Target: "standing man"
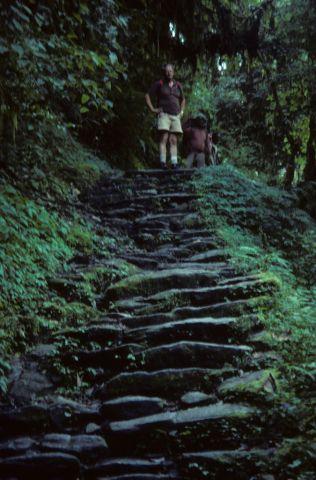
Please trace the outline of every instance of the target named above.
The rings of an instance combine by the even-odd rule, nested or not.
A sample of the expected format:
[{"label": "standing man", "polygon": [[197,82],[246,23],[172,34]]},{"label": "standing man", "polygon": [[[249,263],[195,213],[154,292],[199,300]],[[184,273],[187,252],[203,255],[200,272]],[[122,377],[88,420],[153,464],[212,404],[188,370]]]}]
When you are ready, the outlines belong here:
[{"label": "standing man", "polygon": [[[181,86],[178,82],[174,80],[174,68],[172,64],[167,64],[163,66],[164,79],[154,83],[145,95],[145,100],[151,111],[158,115],[159,147],[160,163],[161,169],[167,169],[166,158],[167,143],[169,138],[171,161],[171,168],[174,169],[178,168],[177,159],[177,136],[182,132],[181,123],[181,119],[183,115],[185,106],[185,100]],[[158,98],[158,108],[153,107],[150,97],[156,93]]]}]

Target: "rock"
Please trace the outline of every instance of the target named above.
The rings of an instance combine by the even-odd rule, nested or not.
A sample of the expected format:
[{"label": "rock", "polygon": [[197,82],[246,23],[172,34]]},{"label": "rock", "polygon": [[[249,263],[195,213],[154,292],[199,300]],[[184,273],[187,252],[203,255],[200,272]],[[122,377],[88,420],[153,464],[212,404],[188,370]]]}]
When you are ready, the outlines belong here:
[{"label": "rock", "polygon": [[[173,412],[167,412],[138,418],[130,420],[111,422],[109,426],[110,431],[113,435],[126,436],[135,435],[139,433],[147,434],[149,433],[153,434],[158,429],[161,431],[168,431],[181,428],[181,427],[192,428],[195,424],[195,430],[199,428],[203,429],[203,424],[213,422],[216,426],[216,420],[220,419],[234,423],[234,419],[238,422],[244,420],[245,425],[256,411],[250,407],[241,405],[225,404],[218,404],[194,408]],[[111,436],[108,441],[112,441]]]},{"label": "rock", "polygon": [[0,413],[0,436],[6,435],[6,437],[15,435],[16,433],[21,434],[26,433],[30,434],[50,427],[52,423],[51,421],[50,412],[48,408],[37,405],[33,405]]},{"label": "rock", "polygon": [[28,437],[21,437],[23,438],[18,438],[14,439],[4,442],[0,443],[0,455],[3,456],[12,456],[19,455],[26,452],[27,450],[31,450],[36,444],[35,440],[32,439]]},{"label": "rock", "polygon": [[142,372],[122,373],[111,379],[101,391],[100,395],[102,399],[111,399],[127,395],[145,395],[143,394],[157,395],[163,390],[164,396],[168,399],[174,400],[178,394],[182,395],[194,388],[200,388],[209,393],[213,392],[215,386],[220,385],[223,380],[231,377],[237,374],[238,370],[231,368],[226,368],[217,370],[197,368],[183,368],[179,369],[170,369],[151,372]]},{"label": "rock", "polygon": [[10,478],[18,476],[20,478],[25,478],[31,475],[33,479],[43,480],[43,478],[48,479],[56,479],[75,480],[78,478],[80,471],[80,461],[75,457],[70,455],[59,453],[46,453],[44,454],[36,454],[11,457],[0,461],[0,465],[1,479]]},{"label": "rock", "polygon": [[12,397],[21,401],[29,401],[38,396],[42,396],[52,392],[56,387],[49,376],[40,372],[38,363],[34,361],[21,359],[19,363],[15,362],[12,373],[9,376],[9,393]]},{"label": "rock", "polygon": [[90,434],[98,432],[100,432],[100,426],[94,423],[89,423],[86,428],[86,434]]},{"label": "rock", "polygon": [[[256,398],[261,400],[263,391],[267,395],[275,392],[277,388],[276,379],[281,373],[276,370],[262,370],[260,371],[252,372],[236,378],[231,378],[218,387],[218,393],[221,398],[228,396],[237,398],[240,397],[252,399]],[[266,397],[264,401],[268,401]]]},{"label": "rock", "polygon": [[232,318],[213,319],[212,316],[200,319],[191,319],[176,321],[148,327],[136,328],[126,334],[125,337],[126,341],[135,342],[147,341],[149,343],[157,343],[168,342],[168,340],[188,340],[199,339],[205,341],[215,339],[219,342],[227,341],[228,337],[233,335],[232,328],[234,326],[236,319],[232,317]]},{"label": "rock", "polygon": [[181,397],[181,401],[183,404],[190,405],[205,403],[214,404],[218,401],[216,396],[214,395],[208,395],[202,392],[194,391],[187,393]]},{"label": "rock", "polygon": [[40,443],[40,449],[43,451],[53,451],[71,454],[77,456],[82,461],[87,461],[92,463],[108,455],[108,447],[105,441],[102,437],[95,435],[77,435],[73,436],[66,434],[51,433],[44,436]]},{"label": "rock", "polygon": [[102,475],[113,475],[150,474],[161,472],[163,467],[167,463],[164,458],[156,460],[156,461],[139,458],[115,458],[100,462],[96,465],[88,468],[87,473],[89,478]]},{"label": "rock", "polygon": [[233,363],[237,357],[241,358],[252,352],[252,347],[210,343],[202,342],[197,342],[181,341],[173,344],[159,346],[145,350],[143,352],[135,354],[136,362],[142,359],[145,363],[144,367],[150,371],[169,368],[188,368],[192,367],[209,368],[220,368],[227,363]]},{"label": "rock", "polygon": [[157,413],[163,411],[163,408],[166,402],[162,399],[157,397],[131,396],[123,397],[103,403],[100,410],[102,416],[111,421],[118,419],[129,419]]},{"label": "rock", "polygon": [[156,293],[168,290],[182,289],[215,285],[215,282],[218,278],[218,273],[209,270],[193,269],[190,268],[186,269],[182,268],[178,269],[173,269],[132,276],[118,282],[108,288],[107,293],[109,300],[114,302],[118,300],[130,298],[137,296],[143,296],[147,297]]}]

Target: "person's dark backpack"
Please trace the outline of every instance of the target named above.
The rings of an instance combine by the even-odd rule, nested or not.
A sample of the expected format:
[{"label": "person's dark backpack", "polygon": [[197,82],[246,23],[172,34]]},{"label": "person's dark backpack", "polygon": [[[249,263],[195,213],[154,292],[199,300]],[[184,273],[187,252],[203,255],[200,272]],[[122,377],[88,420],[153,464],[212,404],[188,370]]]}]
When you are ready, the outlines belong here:
[{"label": "person's dark backpack", "polygon": [[[190,142],[194,135],[195,127],[192,127],[192,123],[193,119],[190,119],[189,124],[189,128],[191,128],[191,133],[189,138],[187,135],[183,134],[182,139],[182,141],[179,150],[182,159],[183,158],[187,158],[190,152]],[[207,142],[209,135],[206,128],[204,128],[206,137],[205,144],[205,151],[207,146]]]}]

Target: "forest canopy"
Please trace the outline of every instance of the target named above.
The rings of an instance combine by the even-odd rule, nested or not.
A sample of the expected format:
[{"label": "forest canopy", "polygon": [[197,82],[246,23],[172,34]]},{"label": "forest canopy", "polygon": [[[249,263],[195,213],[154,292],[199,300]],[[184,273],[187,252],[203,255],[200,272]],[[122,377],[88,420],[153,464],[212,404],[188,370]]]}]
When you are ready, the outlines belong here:
[{"label": "forest canopy", "polygon": [[316,103],[315,83],[316,55],[316,2],[312,0],[240,0],[236,2],[225,0],[96,0],[65,2],[61,0],[0,1],[0,17],[2,28],[0,36],[0,105],[1,162],[7,165],[14,150],[36,163],[48,155],[54,155],[54,141],[48,133],[55,129],[95,150],[112,164],[124,169],[131,167],[141,168],[155,165],[157,154],[155,119],[144,104],[144,94],[152,83],[161,77],[161,65],[167,61],[176,64],[176,77],[183,85],[189,110],[204,110],[212,126],[222,131],[222,157],[239,167],[249,169],[271,183],[288,187],[300,181],[315,181]]}]

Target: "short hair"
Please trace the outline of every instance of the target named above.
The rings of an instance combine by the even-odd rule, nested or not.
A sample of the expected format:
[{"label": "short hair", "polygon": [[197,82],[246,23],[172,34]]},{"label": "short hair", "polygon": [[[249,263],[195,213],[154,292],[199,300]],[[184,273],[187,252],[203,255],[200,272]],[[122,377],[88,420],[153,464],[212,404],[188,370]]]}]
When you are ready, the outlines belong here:
[{"label": "short hair", "polygon": [[173,71],[174,71],[174,65],[171,63],[167,63],[162,66],[162,71],[165,72],[165,68],[168,66],[171,66]]}]

